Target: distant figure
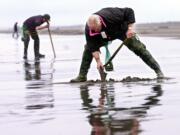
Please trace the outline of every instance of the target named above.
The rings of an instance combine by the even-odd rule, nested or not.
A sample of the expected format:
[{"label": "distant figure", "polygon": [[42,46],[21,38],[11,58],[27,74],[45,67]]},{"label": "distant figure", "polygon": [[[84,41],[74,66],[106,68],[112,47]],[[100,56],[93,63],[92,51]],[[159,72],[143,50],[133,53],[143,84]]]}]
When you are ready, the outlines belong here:
[{"label": "distant figure", "polygon": [[93,58],[96,60],[97,64],[97,70],[104,69],[104,67],[100,58],[100,47],[108,45],[108,41],[112,41],[116,39],[123,41],[126,39],[128,39],[126,43],[125,44],[127,48],[133,52],[143,60],[150,68],[154,70],[157,75],[158,78],[163,78],[163,74],[158,63],[157,62],[146,48],[146,46],[139,40],[135,34],[133,26],[135,22],[135,17],[133,9],[129,8],[104,8],[99,11],[93,14],[88,18],[85,30],[86,42],[81,64],[79,74],[76,78],[71,80],[71,82],[83,82],[87,80],[87,74],[91,64]]},{"label": "distant figure", "polygon": [[[33,16],[24,21],[23,26],[23,35],[22,40],[24,43],[24,54],[23,58],[26,59],[27,59],[27,52],[30,39],[30,35],[31,37],[34,41],[34,51],[35,59],[38,60],[40,59],[38,58],[43,58],[46,56],[39,53],[39,46],[40,42],[39,37],[37,31],[37,30],[41,30],[49,27],[50,15],[46,14],[42,15]],[[47,24],[44,26],[39,26],[46,22]]]},{"label": "distant figure", "polygon": [[19,35],[18,32],[18,22],[15,22],[13,29],[13,32],[12,37],[16,39],[18,39]]}]

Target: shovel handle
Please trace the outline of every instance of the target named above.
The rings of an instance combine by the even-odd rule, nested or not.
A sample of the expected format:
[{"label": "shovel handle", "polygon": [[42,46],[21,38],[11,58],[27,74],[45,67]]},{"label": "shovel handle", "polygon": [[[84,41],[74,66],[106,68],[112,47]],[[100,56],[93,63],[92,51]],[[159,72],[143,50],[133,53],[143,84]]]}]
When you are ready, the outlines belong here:
[{"label": "shovel handle", "polygon": [[127,40],[126,38],[116,50],[106,63],[105,62],[104,67],[108,65],[113,59],[117,54],[119,51],[123,46]]}]

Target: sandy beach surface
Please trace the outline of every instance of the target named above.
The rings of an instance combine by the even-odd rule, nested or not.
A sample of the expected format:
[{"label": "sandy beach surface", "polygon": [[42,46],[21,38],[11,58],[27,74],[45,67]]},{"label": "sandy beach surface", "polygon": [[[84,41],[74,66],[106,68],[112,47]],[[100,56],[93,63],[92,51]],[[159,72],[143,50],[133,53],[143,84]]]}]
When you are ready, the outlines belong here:
[{"label": "sandy beach surface", "polygon": [[[168,37],[147,37],[140,36],[140,39],[145,43],[147,48],[159,63],[166,77],[170,77],[171,79],[158,80],[154,79],[156,75],[148,66],[143,63],[141,59],[136,56],[124,46],[123,47],[113,61],[114,67],[114,71],[108,73],[108,79],[112,78],[117,80],[121,80],[127,76],[153,79],[150,81],[126,82],[92,83],[81,83],[73,84],[67,83],[71,79],[77,76],[83,51],[83,46],[85,43],[85,38],[83,35],[75,36],[68,36],[52,35],[57,58],[53,60],[53,53],[49,37],[48,35],[40,35],[41,43],[40,48],[41,52],[47,56],[39,61],[34,61],[33,44],[32,39],[29,48],[28,60],[24,61],[22,58],[23,50],[23,45],[19,38],[18,40],[13,39],[10,34],[0,34],[0,124],[1,134],[4,135],[111,135],[170,135],[168,134],[177,135],[180,123],[180,90],[180,52],[180,40]],[[100,79],[94,60],[88,75],[88,79],[93,80]],[[109,47],[112,54],[121,42],[116,39]],[[101,55],[103,62],[105,57],[105,49],[101,48],[102,55]]]}]

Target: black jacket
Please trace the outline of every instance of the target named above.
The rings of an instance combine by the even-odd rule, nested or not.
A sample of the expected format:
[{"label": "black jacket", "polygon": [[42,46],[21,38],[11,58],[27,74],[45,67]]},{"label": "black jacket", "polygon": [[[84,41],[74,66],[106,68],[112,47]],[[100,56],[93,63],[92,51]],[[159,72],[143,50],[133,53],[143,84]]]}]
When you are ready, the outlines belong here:
[{"label": "black jacket", "polygon": [[103,38],[101,34],[96,35],[94,36],[90,36],[89,31],[87,24],[86,23],[85,32],[87,44],[87,48],[92,52],[97,51],[99,51],[99,48],[104,45],[104,42],[111,41],[117,39],[124,40],[126,37],[126,33],[128,28],[128,24],[135,23],[135,19],[134,12],[131,8],[104,8],[99,11],[93,14],[96,14],[100,16],[103,20],[106,25],[106,28],[104,25],[101,31],[102,32],[100,33],[105,32],[107,38]]}]

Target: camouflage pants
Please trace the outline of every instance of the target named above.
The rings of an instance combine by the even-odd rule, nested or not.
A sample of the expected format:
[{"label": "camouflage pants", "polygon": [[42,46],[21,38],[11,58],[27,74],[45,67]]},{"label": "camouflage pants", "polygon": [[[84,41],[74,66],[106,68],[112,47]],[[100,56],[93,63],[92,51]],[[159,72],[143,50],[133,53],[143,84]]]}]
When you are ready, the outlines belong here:
[{"label": "camouflage pants", "polygon": [[[159,64],[157,62],[152,56],[148,50],[147,50],[145,45],[138,39],[135,36],[127,40],[126,45],[129,49],[142,59],[148,66],[156,72],[156,73],[161,72],[161,70]],[[91,52],[88,50],[86,46],[85,47],[82,58],[82,60],[80,68],[79,75],[81,75],[86,76],[90,67],[90,65],[92,61],[93,57]]]},{"label": "camouflage pants", "polygon": [[88,50],[86,45],[85,45],[83,54],[80,68],[79,75],[86,76],[87,76],[88,71],[90,67],[93,57],[91,52]]},{"label": "camouflage pants", "polygon": [[160,70],[161,72],[159,64],[157,62],[146,48],[146,46],[135,36],[127,40],[126,45],[126,46],[138,56],[152,69],[153,69],[157,74]]},{"label": "camouflage pants", "polygon": [[31,30],[33,31],[28,30],[24,25],[23,28],[23,35],[22,40],[24,43],[24,56],[27,56],[27,52],[30,39],[30,35],[31,37],[34,41],[34,51],[35,57],[39,55],[39,43],[40,45],[39,37],[36,30]]}]

